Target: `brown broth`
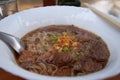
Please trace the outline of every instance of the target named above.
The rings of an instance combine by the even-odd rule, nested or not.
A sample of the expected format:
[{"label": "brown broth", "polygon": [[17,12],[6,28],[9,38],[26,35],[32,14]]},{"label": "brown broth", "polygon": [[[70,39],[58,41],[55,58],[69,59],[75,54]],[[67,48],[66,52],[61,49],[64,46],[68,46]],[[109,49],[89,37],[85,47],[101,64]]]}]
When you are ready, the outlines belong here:
[{"label": "brown broth", "polygon": [[110,55],[109,51],[105,42],[100,37],[93,33],[89,31],[76,27],[73,25],[50,25],[45,27],[39,28],[28,33],[24,36],[22,38],[26,46],[25,52],[24,50],[21,55],[16,59],[19,65],[23,68],[32,72],[33,72],[44,75],[57,76],[79,76],[95,72],[100,70],[103,69],[106,65]]}]

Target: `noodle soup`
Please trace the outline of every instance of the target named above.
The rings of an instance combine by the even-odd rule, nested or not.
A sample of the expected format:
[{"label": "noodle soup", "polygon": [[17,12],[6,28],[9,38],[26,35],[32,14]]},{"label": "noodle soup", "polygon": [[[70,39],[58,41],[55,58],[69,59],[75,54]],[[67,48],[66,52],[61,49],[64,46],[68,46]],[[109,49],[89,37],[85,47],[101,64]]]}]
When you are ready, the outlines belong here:
[{"label": "noodle soup", "polygon": [[23,68],[29,71],[44,75],[57,76],[79,76],[91,73],[98,71],[102,69],[106,66],[108,59],[110,55],[109,51],[106,44],[105,43],[100,37],[86,30],[81,29],[72,25],[50,25],[45,27],[39,28],[33,31],[26,34],[22,39],[24,42],[26,46],[26,48],[17,59],[18,64]]}]

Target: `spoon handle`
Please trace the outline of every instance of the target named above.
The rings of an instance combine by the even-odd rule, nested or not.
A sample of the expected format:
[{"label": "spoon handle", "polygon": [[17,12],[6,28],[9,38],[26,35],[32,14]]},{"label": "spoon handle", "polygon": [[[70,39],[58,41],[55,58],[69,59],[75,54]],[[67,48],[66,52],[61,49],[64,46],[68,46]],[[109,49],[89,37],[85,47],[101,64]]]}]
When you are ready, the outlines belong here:
[{"label": "spoon handle", "polygon": [[24,49],[24,43],[18,38],[12,35],[2,32],[0,32],[0,40],[1,40],[11,47],[18,53],[20,54]]}]

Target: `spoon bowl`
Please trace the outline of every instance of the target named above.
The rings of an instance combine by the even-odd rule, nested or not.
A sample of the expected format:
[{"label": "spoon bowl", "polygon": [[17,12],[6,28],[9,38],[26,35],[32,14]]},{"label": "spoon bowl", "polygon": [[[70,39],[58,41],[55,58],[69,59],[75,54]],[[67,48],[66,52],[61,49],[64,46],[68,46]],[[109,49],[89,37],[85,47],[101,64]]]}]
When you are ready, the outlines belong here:
[{"label": "spoon bowl", "polygon": [[12,35],[2,32],[0,32],[0,40],[2,40],[4,42],[13,49],[19,54],[24,50],[25,46],[23,42],[23,41],[16,37]]}]

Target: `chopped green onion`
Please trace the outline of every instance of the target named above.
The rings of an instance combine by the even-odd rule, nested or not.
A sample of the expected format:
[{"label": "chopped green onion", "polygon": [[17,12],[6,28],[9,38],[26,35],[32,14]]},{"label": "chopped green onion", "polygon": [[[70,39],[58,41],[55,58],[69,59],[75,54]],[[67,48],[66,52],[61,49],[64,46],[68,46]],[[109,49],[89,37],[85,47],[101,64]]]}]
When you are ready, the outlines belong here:
[{"label": "chopped green onion", "polygon": [[95,38],[98,40],[102,39],[98,36]]},{"label": "chopped green onion", "polygon": [[43,48],[46,49],[48,47],[45,45],[43,45]]},{"label": "chopped green onion", "polygon": [[54,34],[50,36],[50,40],[54,42],[57,41],[57,36]]},{"label": "chopped green onion", "polygon": [[79,76],[85,75],[85,73],[81,73],[81,72],[76,75]]},{"label": "chopped green onion", "polygon": [[64,47],[63,50],[64,52],[68,52],[69,50],[69,48],[68,47]]},{"label": "chopped green onion", "polygon": [[75,52],[77,56],[78,55],[81,54],[79,52]]}]

